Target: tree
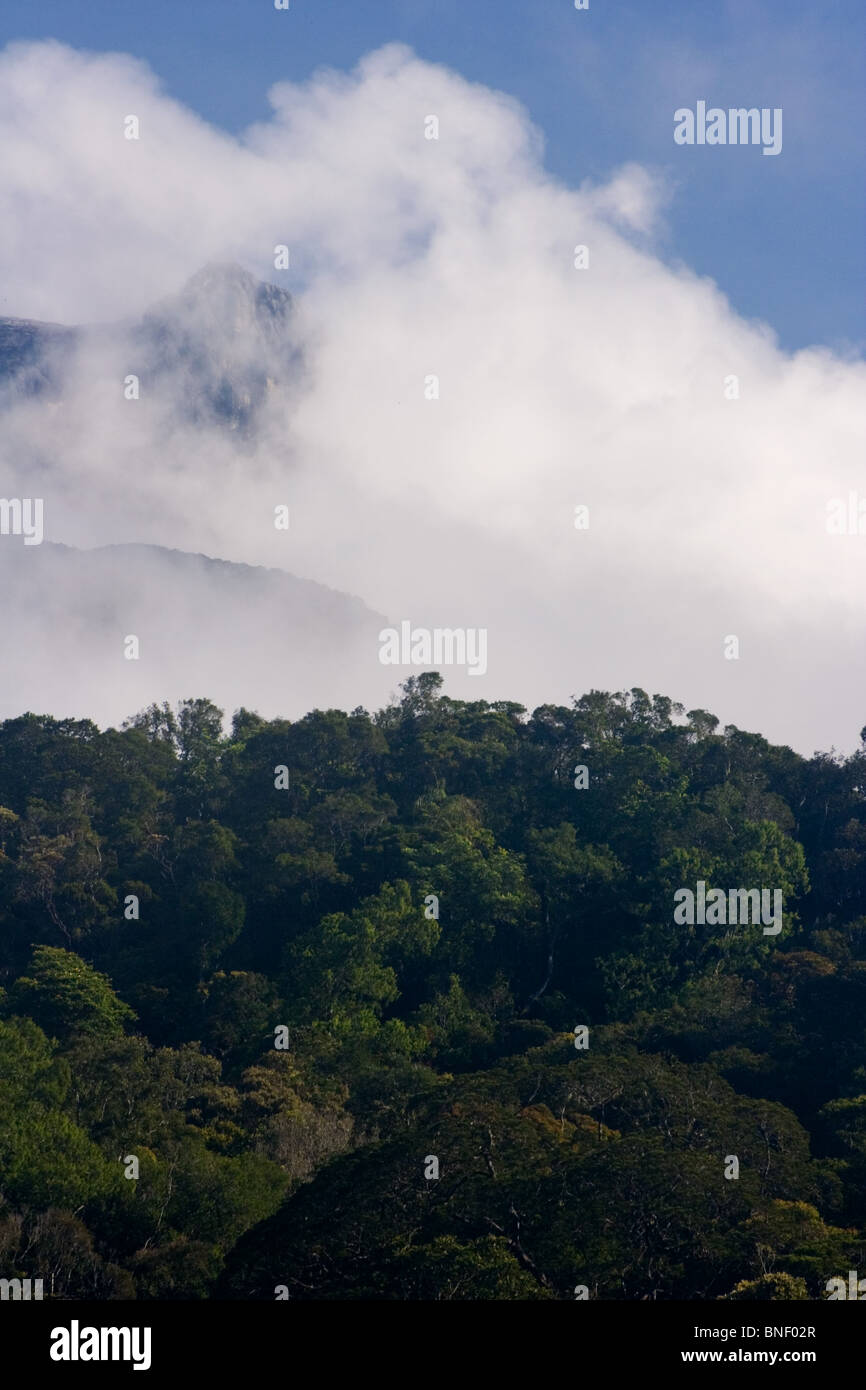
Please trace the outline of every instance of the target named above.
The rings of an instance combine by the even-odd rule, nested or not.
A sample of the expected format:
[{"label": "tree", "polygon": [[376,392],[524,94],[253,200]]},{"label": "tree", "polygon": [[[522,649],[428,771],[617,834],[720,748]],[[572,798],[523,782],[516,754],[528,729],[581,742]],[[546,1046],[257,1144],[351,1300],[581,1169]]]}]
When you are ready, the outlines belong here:
[{"label": "tree", "polygon": [[106,1038],[122,1034],[124,1027],[136,1019],[133,1010],[116,996],[107,977],[92,968],[78,954],[58,948],[38,946],[33,953],[28,975],[19,978],[10,993],[9,1006],[12,1012],[19,1012],[32,1018],[51,1036],[65,1039],[82,1034]]}]

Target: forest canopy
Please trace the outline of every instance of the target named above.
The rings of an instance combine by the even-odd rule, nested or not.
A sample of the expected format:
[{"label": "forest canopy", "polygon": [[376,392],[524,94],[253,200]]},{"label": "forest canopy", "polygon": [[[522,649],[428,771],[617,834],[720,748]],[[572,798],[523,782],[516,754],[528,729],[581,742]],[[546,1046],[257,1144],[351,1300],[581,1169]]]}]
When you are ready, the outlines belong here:
[{"label": "forest canopy", "polygon": [[[47,1296],[71,1298],[534,1299],[614,1299],[823,1298],[829,1280],[866,1263],[866,754],[802,756],[656,694],[591,692],[563,707],[448,699],[435,671],[409,678],[386,710],[315,711],[294,722],[237,710],[230,724],[207,698],[149,707],[117,729],[29,714],[0,724],[0,1277],[44,1277]],[[781,893],[782,930],[769,935],[759,919],[675,921],[674,894],[687,888],[704,900],[758,889]]]}]

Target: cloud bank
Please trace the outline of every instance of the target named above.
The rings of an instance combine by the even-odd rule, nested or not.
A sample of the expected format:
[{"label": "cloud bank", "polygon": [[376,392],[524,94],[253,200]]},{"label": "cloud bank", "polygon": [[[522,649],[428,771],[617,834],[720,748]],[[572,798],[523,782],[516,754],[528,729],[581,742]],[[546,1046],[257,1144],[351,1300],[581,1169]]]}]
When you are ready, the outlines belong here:
[{"label": "cloud bank", "polygon": [[[827,503],[866,490],[863,462],[866,367],[820,347],[790,355],[779,350],[770,327],[739,318],[716,285],[661,257],[655,243],[673,192],[659,173],[629,164],[603,183],[567,188],[544,172],[542,140],[516,102],[393,45],[367,56],[354,73],[317,72],[306,84],[280,84],[271,90],[272,117],[237,140],[211,128],[164,93],[148,68],[126,56],[82,54],[56,44],[14,44],[0,56],[0,133],[7,171],[0,192],[0,313],[61,323],[122,325],[81,347],[63,401],[23,400],[5,415],[0,457],[4,496],[44,496],[47,539],[81,547],[140,541],[288,571],[356,595],[394,622],[488,629],[488,674],[474,681],[444,671],[449,694],[560,703],[587,689],[644,686],[801,749],[854,747],[866,716],[865,536],[827,533]],[[169,376],[127,401],[122,382],[136,367],[132,321],[209,262],[232,260],[293,294],[294,374],[267,391],[252,440],[185,419],[182,392]],[[269,714],[288,713],[284,681],[259,678],[245,702]],[[122,679],[86,713],[112,721],[127,713]],[[65,714],[63,678],[45,669],[45,709]],[[243,328],[213,351],[244,356]],[[290,531],[274,530],[275,505],[291,507]],[[289,247],[289,270],[274,269],[275,247]],[[589,528],[574,528],[576,506],[588,507]],[[127,116],[138,117],[139,139],[124,138]],[[724,658],[729,636],[739,637],[739,660]],[[393,668],[382,668],[383,693],[396,684]]]}]

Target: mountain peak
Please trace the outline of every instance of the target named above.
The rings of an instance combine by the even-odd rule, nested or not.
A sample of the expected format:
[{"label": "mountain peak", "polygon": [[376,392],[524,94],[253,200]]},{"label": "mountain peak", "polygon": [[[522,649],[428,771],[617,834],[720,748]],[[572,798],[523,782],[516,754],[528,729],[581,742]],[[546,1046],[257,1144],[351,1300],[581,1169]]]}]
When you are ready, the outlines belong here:
[{"label": "mountain peak", "polygon": [[253,295],[261,282],[235,262],[208,262],[188,279],[181,291],[182,295],[198,295],[221,291],[231,287]]},{"label": "mountain peak", "polygon": [[283,330],[292,308],[292,297],[288,292],[271,283],[261,281],[234,262],[213,262],[205,265],[190,278],[178,293],[165,299],[145,315],[145,322],[182,322],[189,327],[195,325],[209,337],[221,338],[251,331],[269,338]]},{"label": "mountain peak", "polygon": [[45,395],[50,399],[60,398],[69,357],[80,342],[96,344],[102,352],[124,364],[134,358],[139,376],[165,400],[173,398],[187,423],[221,423],[245,436],[252,431],[257,410],[271,390],[289,382],[297,369],[300,351],[293,337],[292,296],[277,285],[260,280],[235,262],[212,262],[203,266],[174,294],[157,303],[137,321],[89,330],[76,330],[22,320],[0,319],[0,407],[23,395]]}]

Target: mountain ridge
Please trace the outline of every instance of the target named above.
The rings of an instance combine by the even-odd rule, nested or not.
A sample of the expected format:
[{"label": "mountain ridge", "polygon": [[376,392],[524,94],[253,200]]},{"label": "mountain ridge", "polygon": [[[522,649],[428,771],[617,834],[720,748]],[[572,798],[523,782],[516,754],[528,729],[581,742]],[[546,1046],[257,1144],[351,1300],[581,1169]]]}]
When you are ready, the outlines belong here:
[{"label": "mountain ridge", "polygon": [[93,356],[89,372],[115,370],[122,381],[131,373],[139,379],[141,390],[172,399],[184,424],[225,427],[247,440],[254,434],[260,409],[272,388],[288,385],[301,368],[301,352],[292,332],[294,301],[288,290],[259,279],[234,262],[209,262],[187,279],[179,290],[160,299],[141,315],[104,324],[63,325],[27,318],[0,317],[0,411],[22,397],[45,396],[53,401],[61,401],[77,360]]}]

